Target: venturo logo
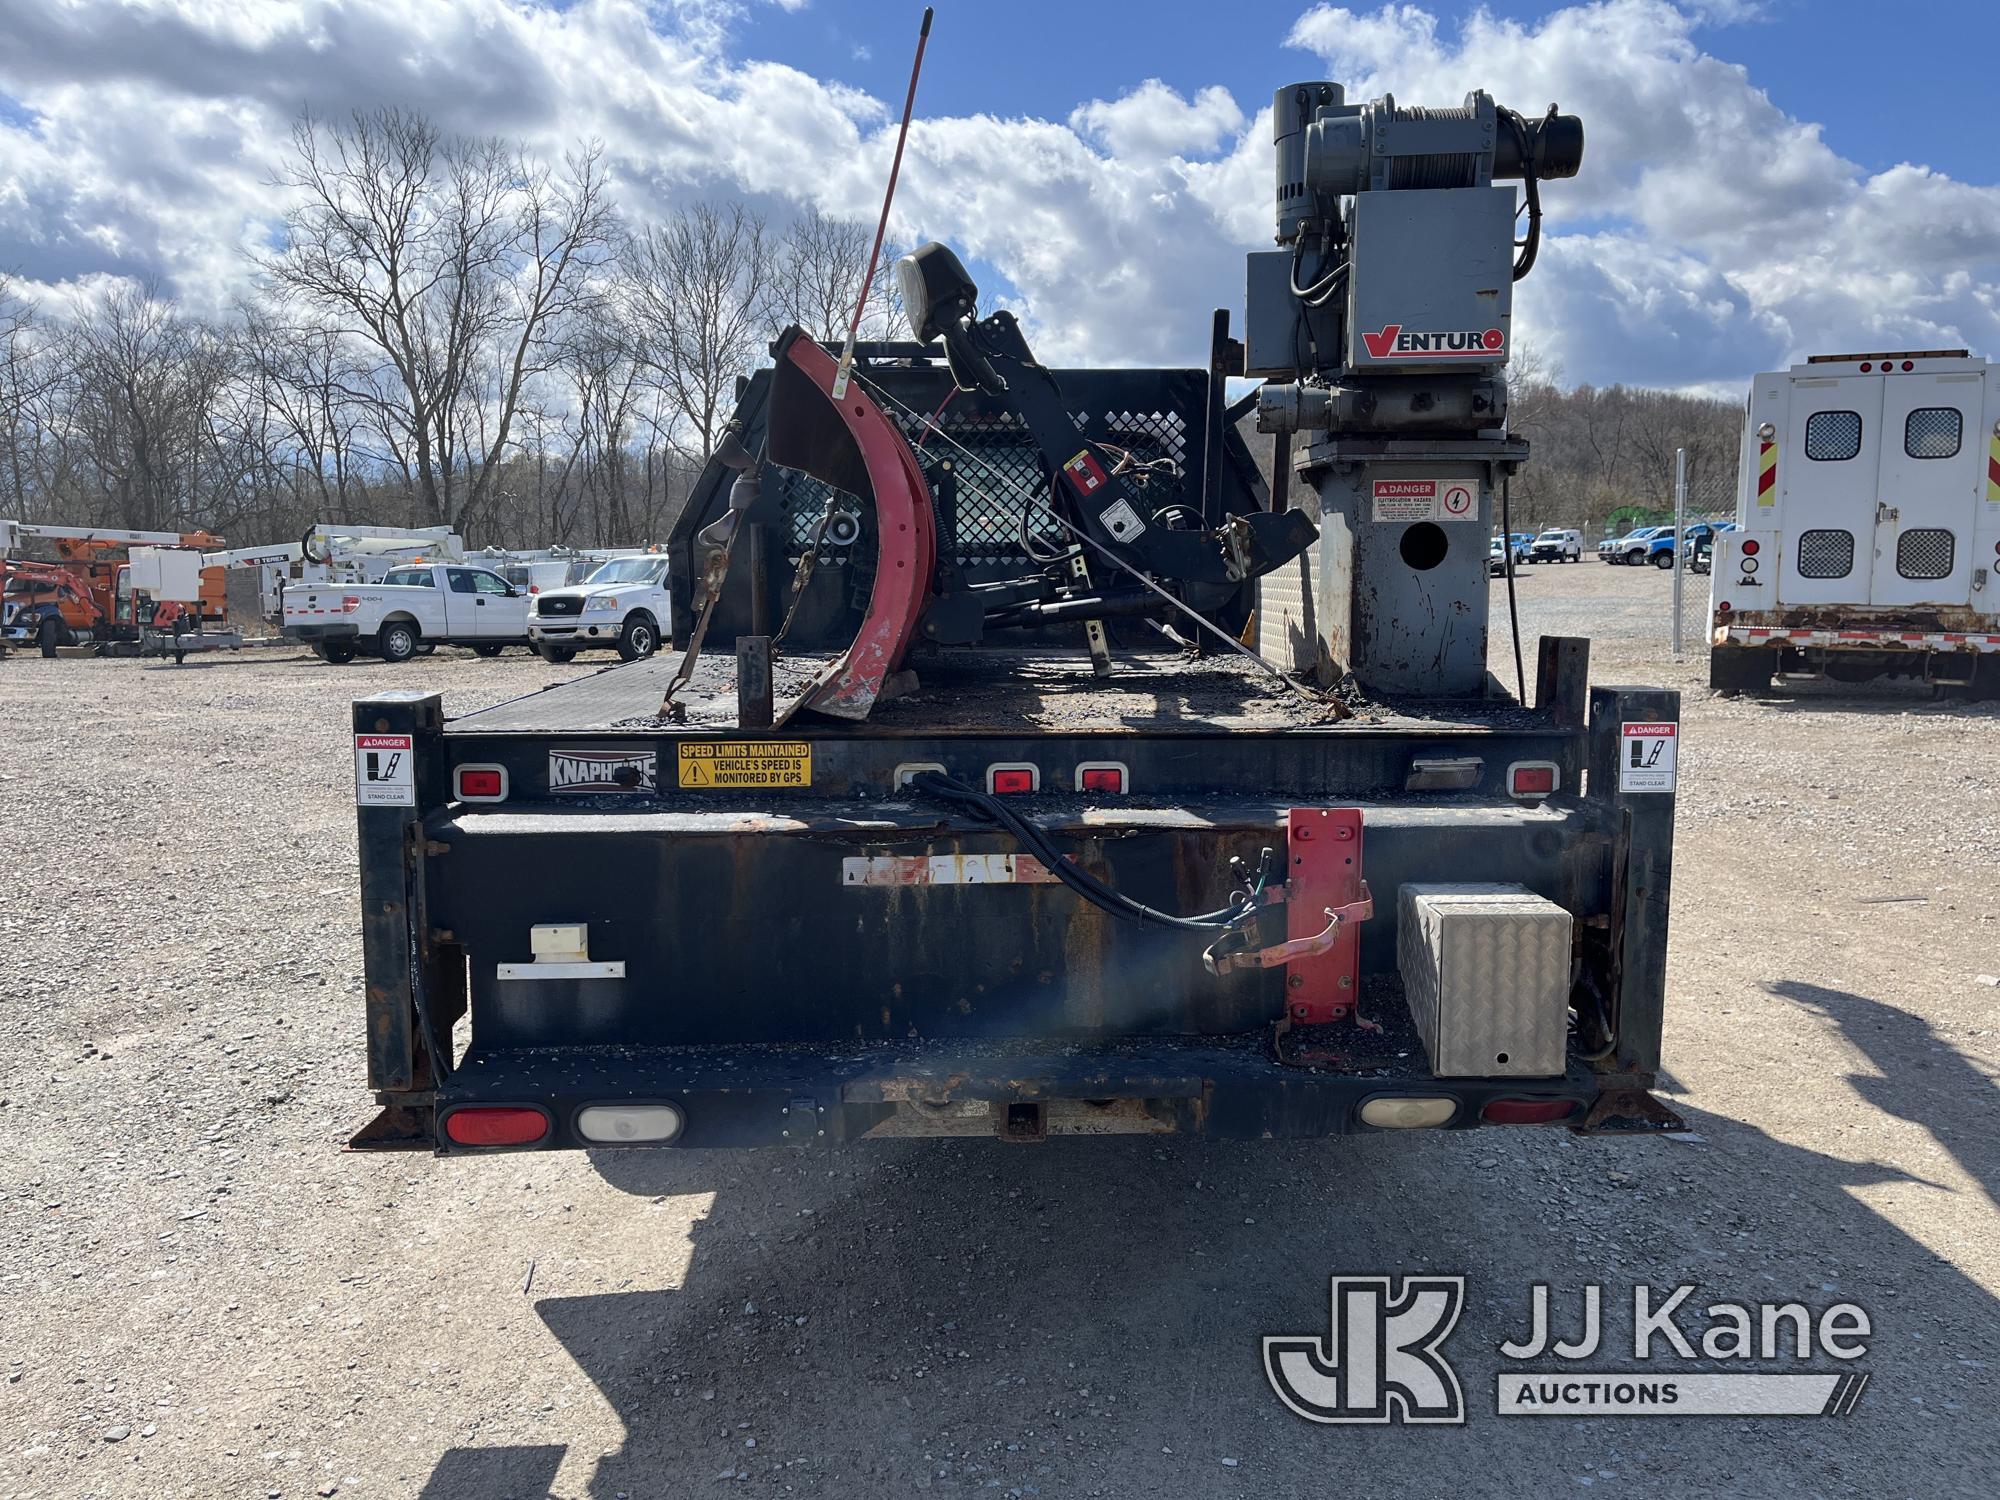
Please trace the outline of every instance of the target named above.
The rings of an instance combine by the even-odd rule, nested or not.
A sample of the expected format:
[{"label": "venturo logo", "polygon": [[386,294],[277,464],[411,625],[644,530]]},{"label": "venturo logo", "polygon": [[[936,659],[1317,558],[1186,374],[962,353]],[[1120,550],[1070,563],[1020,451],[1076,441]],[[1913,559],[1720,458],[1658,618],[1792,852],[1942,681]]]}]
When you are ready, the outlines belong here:
[{"label": "venturo logo", "polygon": [[1402,1277],[1400,1293],[1393,1294],[1390,1277],[1331,1277],[1329,1334],[1324,1337],[1266,1336],[1262,1345],[1266,1376],[1284,1406],[1309,1421],[1326,1424],[1462,1424],[1465,1419],[1462,1393],[1456,1375],[1439,1351],[1461,1314],[1464,1298],[1464,1277]]},{"label": "venturo logo", "polygon": [[1373,333],[1362,332],[1361,337],[1370,358],[1379,360],[1396,356],[1435,358],[1497,358],[1505,353],[1505,335],[1501,329],[1414,332],[1392,323]]}]

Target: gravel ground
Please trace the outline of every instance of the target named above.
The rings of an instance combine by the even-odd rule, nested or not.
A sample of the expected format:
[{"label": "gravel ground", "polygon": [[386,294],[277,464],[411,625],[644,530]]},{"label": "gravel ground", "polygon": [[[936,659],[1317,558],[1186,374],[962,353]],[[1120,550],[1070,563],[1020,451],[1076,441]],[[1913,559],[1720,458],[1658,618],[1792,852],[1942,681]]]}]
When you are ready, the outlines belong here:
[{"label": "gravel ground", "polygon": [[[1495,1131],[1253,1146],[1096,1139],[1023,1150],[985,1143],[883,1145],[830,1159],[726,1153],[453,1160],[340,1153],[366,1116],[345,703],[386,683],[440,688],[456,712],[589,669],[443,652],[400,669],[264,653],[173,666],[14,657],[0,664],[0,715],[13,750],[0,774],[11,895],[0,909],[0,1496],[672,1496],[712,1493],[1262,1494],[1991,1495],[2000,1449],[1995,1403],[2000,988],[1993,877],[2000,841],[1995,713],[1898,690],[1800,692],[1771,703],[1714,700],[1664,649],[1667,576],[1585,565],[1527,570],[1519,585],[1524,630],[1593,634],[1598,678],[1669,683],[1687,695],[1667,1041],[1671,1094],[1697,1138],[1634,1141]],[[1535,1284],[1698,1283],[1709,1296],[1859,1301],[1875,1318],[1870,1388],[1847,1419],[1524,1421],[1493,1416],[1492,1377]],[[1450,1344],[1472,1412],[1466,1428],[1319,1428],[1281,1411],[1259,1372],[1258,1336],[1324,1329],[1327,1274],[1427,1270],[1469,1276],[1468,1308]],[[1629,1310],[1607,1316],[1606,1365],[1628,1367]]]}]

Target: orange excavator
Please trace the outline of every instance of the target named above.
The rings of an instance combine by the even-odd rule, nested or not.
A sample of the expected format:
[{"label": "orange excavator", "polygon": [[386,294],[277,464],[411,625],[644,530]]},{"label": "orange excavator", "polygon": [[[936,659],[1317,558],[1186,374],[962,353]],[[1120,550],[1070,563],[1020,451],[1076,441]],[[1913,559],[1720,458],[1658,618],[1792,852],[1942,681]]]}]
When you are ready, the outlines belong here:
[{"label": "orange excavator", "polygon": [[[156,599],[142,587],[134,587],[132,547],[198,554],[201,549],[219,546],[223,539],[205,531],[174,532],[62,526],[0,521],[0,637],[11,644],[38,644],[46,657],[62,646],[140,643],[147,630],[181,632],[224,619],[224,571],[221,567],[199,569],[199,583],[185,599]],[[21,540],[46,540],[56,552],[56,562],[32,561],[14,556]]]}]

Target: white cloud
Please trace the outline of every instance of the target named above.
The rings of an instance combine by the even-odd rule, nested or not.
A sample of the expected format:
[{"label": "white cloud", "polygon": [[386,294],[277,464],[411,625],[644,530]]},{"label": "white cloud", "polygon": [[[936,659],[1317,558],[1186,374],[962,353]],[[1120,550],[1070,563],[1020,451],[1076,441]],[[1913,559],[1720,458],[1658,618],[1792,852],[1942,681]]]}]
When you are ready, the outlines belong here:
[{"label": "white cloud", "polygon": [[[1961,183],[1921,168],[1902,165],[1872,176],[1828,147],[1818,125],[1785,116],[1742,68],[1701,51],[1695,32],[1719,10],[1650,0],[1606,0],[1556,11],[1532,26],[1479,11],[1450,39],[1415,6],[1395,6],[1363,16],[1322,4],[1300,18],[1291,39],[1316,53],[1359,97],[1391,89],[1407,102],[1453,102],[1476,86],[1525,111],[1555,99],[1585,120],[1587,147],[1581,176],[1543,189],[1555,240],[1522,292],[1525,330],[1576,380],[1738,385],[1749,372],[1812,352],[1864,342],[1952,343],[2000,354],[2000,187]],[[1612,227],[1610,233],[1563,234],[1561,222],[1584,215]],[[1724,5],[1720,18],[1738,17],[1749,7]]]},{"label": "white cloud", "polygon": [[1200,90],[1192,101],[1187,100],[1155,78],[1113,101],[1094,100],[1078,108],[1068,117],[1071,128],[1099,144],[1112,156],[1154,160],[1190,155],[1208,155],[1241,130],[1244,116],[1227,90],[1213,86]]},{"label": "white cloud", "polygon": [[[583,136],[601,137],[627,211],[641,219],[696,196],[732,194],[872,219],[893,142],[895,104],[736,52],[747,0],[584,0],[561,8],[522,0],[214,0],[198,7],[161,0],[14,0],[0,7],[0,91],[23,105],[26,123],[0,108],[0,265],[49,287],[117,274],[160,280],[202,307],[225,308],[248,282],[243,248],[263,239],[279,206],[266,185],[300,106],[331,114],[388,104],[421,108],[452,129],[522,136],[549,152]],[[1392,89],[1404,103],[1453,104],[1473,86],[1527,111],[1557,100],[1586,119],[1584,175],[1546,188],[1550,238],[1521,298],[1522,328],[1576,379],[1727,386],[1786,357],[1852,341],[1954,343],[2000,351],[2000,191],[1908,165],[1871,176],[1827,147],[1818,126],[1785,116],[1741,69],[1702,51],[1699,29],[1742,8],[1601,0],[1524,24],[1481,12],[1451,28],[1417,5],[1305,11],[1289,40],[1322,61],[1274,60],[1272,86],[1323,68],[1359,98]],[[1046,359],[1133,362],[1201,359],[1210,307],[1241,305],[1242,253],[1271,243],[1269,122],[1214,86],[1186,96],[1153,79],[1116,98],[1083,101],[1062,121],[940,114],[938,98],[922,98],[898,201],[898,233],[942,238],[999,269]]]}]

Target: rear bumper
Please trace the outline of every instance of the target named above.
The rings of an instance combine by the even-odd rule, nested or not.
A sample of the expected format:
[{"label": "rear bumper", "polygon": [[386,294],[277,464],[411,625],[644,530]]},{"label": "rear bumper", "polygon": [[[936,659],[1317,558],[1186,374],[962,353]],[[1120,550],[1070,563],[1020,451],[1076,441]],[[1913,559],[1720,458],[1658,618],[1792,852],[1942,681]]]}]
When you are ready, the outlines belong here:
[{"label": "rear bumper", "polygon": [[1286,1065],[1271,1055],[1266,1033],[1226,1038],[1165,1037],[1094,1043],[955,1043],[947,1041],[689,1048],[531,1049],[471,1054],[416,1118],[418,1136],[398,1143],[457,1155],[493,1149],[458,1145],[447,1134],[451,1113],[472,1106],[530,1106],[546,1113],[548,1134],[522,1149],[600,1149],[612,1143],[582,1137],[577,1118],[588,1106],[673,1104],[685,1121],[672,1145],[629,1149],[845,1145],[872,1139],[1032,1135],[1176,1134],[1238,1140],[1311,1138],[1375,1130],[1360,1113],[1372,1098],[1449,1099],[1454,1107],[1440,1129],[1476,1127],[1493,1099],[1570,1102],[1564,1123],[1581,1124],[1601,1094],[1600,1081],[1580,1064],[1555,1079],[1432,1079],[1422,1064],[1391,1060],[1360,1074]]},{"label": "rear bumper", "polygon": [[359,627],[351,623],[331,624],[299,624],[287,622],[281,629],[282,635],[288,639],[309,643],[340,639],[353,640],[359,637]]},{"label": "rear bumper", "polygon": [[1989,632],[1909,631],[1886,628],[1799,628],[1731,624],[1712,627],[1711,645],[1829,650],[1970,653],[2000,653],[2000,630]]}]

